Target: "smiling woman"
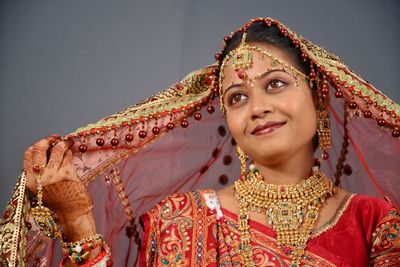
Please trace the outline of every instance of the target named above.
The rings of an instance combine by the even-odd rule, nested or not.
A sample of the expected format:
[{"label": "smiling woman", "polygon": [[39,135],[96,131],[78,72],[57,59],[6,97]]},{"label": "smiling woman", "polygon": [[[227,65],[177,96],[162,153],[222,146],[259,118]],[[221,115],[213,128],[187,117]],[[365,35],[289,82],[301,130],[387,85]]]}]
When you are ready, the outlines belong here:
[{"label": "smiling woman", "polygon": [[[291,64],[286,62],[292,62],[283,51],[271,45],[261,43],[255,46],[259,49],[251,50],[249,55],[252,59],[251,67],[245,73],[241,70],[235,70],[235,59],[226,61],[221,85],[224,103],[226,103],[226,117],[228,126],[236,141],[246,154],[250,153],[255,163],[274,165],[283,160],[290,166],[294,166],[307,164],[309,171],[313,163],[312,139],[316,132],[317,118],[313,97],[308,78]],[[275,177],[285,183],[298,183],[292,178],[286,180],[282,177]],[[289,156],[298,155],[298,163],[288,161]],[[308,170],[300,176],[309,174]],[[299,176],[291,174],[287,174],[293,177]],[[234,87],[227,85],[232,83]],[[223,90],[224,86],[228,88]]]},{"label": "smiling woman", "polygon": [[[216,63],[191,73],[181,81],[130,108],[82,128],[64,137],[53,135],[36,143],[25,152],[24,170],[1,223],[0,262],[5,265],[14,266],[30,263],[51,264],[54,247],[48,238],[60,238],[64,256],[59,265],[108,266],[114,263],[119,266],[256,266],[396,266],[400,261],[400,227],[398,167],[400,127],[400,107],[367,82],[355,74],[337,57],[293,32],[278,21],[270,18],[257,18],[225,37],[223,50],[215,55]],[[241,163],[232,165],[235,151]],[[352,193],[355,189],[371,196]]]}]

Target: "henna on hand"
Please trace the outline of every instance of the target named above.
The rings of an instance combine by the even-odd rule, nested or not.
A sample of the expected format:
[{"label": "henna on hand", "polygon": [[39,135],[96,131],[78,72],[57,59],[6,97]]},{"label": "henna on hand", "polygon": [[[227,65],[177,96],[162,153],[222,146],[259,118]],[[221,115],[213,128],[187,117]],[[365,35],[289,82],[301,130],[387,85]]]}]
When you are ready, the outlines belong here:
[{"label": "henna on hand", "polygon": [[74,157],[72,152],[69,148],[72,146],[72,142],[62,141],[53,146],[53,143],[60,139],[58,136],[51,136],[37,142],[26,151],[24,157],[24,170],[27,176],[27,188],[35,194],[37,191],[37,179],[39,174],[34,171],[34,166],[41,166],[42,183],[43,191],[43,201],[45,205],[57,213],[63,226],[64,233],[67,238],[71,240],[78,240],[96,233],[95,224],[92,213],[93,205],[92,197],[77,175],[73,162]]},{"label": "henna on hand", "polygon": [[64,221],[63,226],[63,230],[65,237],[67,241],[72,242],[86,238],[95,234],[96,234],[96,228],[93,213],[90,212],[90,213],[83,215],[72,221]]}]

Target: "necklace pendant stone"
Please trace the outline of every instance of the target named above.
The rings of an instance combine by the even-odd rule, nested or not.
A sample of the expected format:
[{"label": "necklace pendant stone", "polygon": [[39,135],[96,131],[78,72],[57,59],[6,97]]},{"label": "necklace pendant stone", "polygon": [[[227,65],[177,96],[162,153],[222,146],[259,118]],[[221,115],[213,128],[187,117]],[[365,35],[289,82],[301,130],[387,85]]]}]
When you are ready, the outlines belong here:
[{"label": "necklace pendant stone", "polygon": [[291,249],[288,247],[284,247],[283,250],[284,253],[288,255],[289,254],[291,253]]}]

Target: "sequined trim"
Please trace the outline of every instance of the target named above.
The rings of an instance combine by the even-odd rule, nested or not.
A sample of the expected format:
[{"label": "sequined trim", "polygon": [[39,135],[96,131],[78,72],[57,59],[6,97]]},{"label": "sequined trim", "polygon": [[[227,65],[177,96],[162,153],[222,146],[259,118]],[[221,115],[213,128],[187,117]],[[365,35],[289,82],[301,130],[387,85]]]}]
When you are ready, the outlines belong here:
[{"label": "sequined trim", "polygon": [[354,90],[353,94],[364,99],[368,99],[380,107],[392,112],[397,116],[400,116],[400,106],[390,99],[380,91],[370,85],[358,75],[354,73],[344,64],[340,58],[328,52],[321,47],[312,43],[303,37],[292,32],[298,38],[303,49],[307,51],[308,56],[317,62],[318,66],[326,73],[332,73],[337,78],[336,85],[343,82],[347,85],[344,86],[347,91]]},{"label": "sequined trim", "polygon": [[361,82],[356,79],[350,74],[345,70],[340,69],[334,66],[330,66],[326,66],[327,71],[330,71],[336,75],[340,80],[345,82],[353,88],[355,95],[360,95],[368,98],[375,103],[382,107],[385,107],[388,111],[392,111],[398,116],[400,116],[400,106],[391,100],[387,97],[381,92],[377,92],[373,90],[368,88]]},{"label": "sequined trim", "polygon": [[26,235],[25,223],[27,208],[25,204],[26,198],[25,192],[26,184],[26,178],[25,173],[22,173],[20,177],[12,197],[6,209],[7,217],[0,220],[0,264],[11,267],[16,266],[25,266],[25,262],[21,259],[24,259],[26,250],[25,245],[25,233]]},{"label": "sequined trim", "polygon": [[328,222],[317,228],[312,231],[310,238],[311,239],[318,237],[318,236],[332,228],[336,225],[342,216],[343,214],[347,209],[352,199],[355,195],[356,194],[348,193],[346,195],[341,202],[334,215],[330,218]]},{"label": "sequined trim", "polygon": [[194,71],[188,75],[181,81],[177,84],[183,85],[181,89],[175,87],[175,85],[171,86],[149,98],[142,101],[120,112],[102,119],[97,122],[78,129],[69,135],[70,136],[78,137],[82,134],[97,134],[111,130],[113,130],[113,126],[120,127],[127,125],[135,125],[141,121],[146,121],[152,119],[156,115],[162,116],[173,115],[178,112],[194,109],[195,105],[209,100],[205,99],[212,93],[213,82],[212,78],[210,83],[205,81],[210,78],[210,74],[214,66],[209,66],[198,71]]}]

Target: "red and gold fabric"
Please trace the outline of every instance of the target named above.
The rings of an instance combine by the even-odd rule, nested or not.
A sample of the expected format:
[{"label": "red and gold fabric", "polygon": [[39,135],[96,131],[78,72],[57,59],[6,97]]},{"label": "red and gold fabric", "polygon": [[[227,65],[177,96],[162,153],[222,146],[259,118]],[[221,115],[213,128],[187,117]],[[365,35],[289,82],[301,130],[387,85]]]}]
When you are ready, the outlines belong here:
[{"label": "red and gold fabric", "polygon": [[[209,198],[218,198],[213,190],[200,190],[191,192],[175,194],[163,200],[146,214],[140,218],[145,229],[144,241],[140,255],[140,266],[241,266],[242,260],[239,252],[240,232],[238,225],[238,215],[221,207],[214,208],[207,203]],[[348,194],[339,207],[334,215],[327,223],[313,230],[312,237],[307,246],[306,253],[302,260],[301,266],[394,266],[399,263],[400,255],[400,242],[399,229],[400,212],[385,201],[377,198],[361,195]],[[276,234],[273,229],[255,221],[250,221],[252,246],[254,250],[253,258],[257,266],[290,266],[291,260],[290,256],[291,248],[287,247],[281,248],[276,241]],[[217,209],[221,209],[223,215],[217,215]]]}]

